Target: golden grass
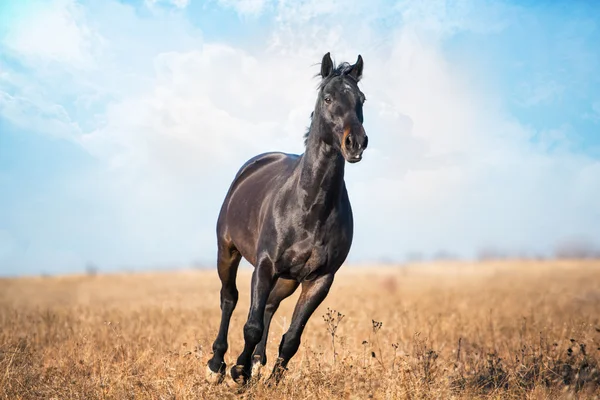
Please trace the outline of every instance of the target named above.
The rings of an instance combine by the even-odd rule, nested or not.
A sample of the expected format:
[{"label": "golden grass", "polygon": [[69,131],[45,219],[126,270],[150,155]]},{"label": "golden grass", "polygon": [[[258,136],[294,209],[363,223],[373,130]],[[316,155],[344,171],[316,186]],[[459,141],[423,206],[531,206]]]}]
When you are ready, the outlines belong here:
[{"label": "golden grass", "polygon": [[[359,399],[432,398],[599,398],[600,324],[600,262],[520,262],[415,266],[400,268],[341,268],[329,296],[312,317],[304,333],[302,344],[283,381],[276,387],[268,387],[260,379],[241,389],[227,379],[221,386],[205,382],[205,368],[220,319],[218,299],[220,285],[215,271],[0,279],[0,397],[8,399],[130,399],[243,398],[262,399],[293,398]],[[248,308],[250,270],[241,270],[238,279],[240,299],[232,320],[226,359],[229,367],[242,348],[242,330]],[[268,348],[269,370],[275,359],[279,341],[288,324],[298,293],[283,302],[272,323]],[[337,327],[335,342],[337,356],[334,362],[330,329],[323,317],[329,308],[344,315]]]}]

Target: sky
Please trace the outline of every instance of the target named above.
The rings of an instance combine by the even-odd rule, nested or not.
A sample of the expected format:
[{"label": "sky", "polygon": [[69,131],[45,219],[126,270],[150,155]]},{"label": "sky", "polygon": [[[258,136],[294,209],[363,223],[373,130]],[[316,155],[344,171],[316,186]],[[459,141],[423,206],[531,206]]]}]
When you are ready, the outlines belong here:
[{"label": "sky", "polygon": [[304,152],[303,138],[317,94],[319,64],[326,51],[337,61],[354,62],[361,53],[365,67],[360,89],[365,93],[364,125],[370,141],[362,162],[346,166],[346,180],[355,220],[354,239],[348,264],[449,254],[468,259],[490,250],[513,254],[549,255],[566,242],[600,247],[600,3],[592,1],[431,1],[209,0],[10,0],[0,3],[0,275],[79,273],[91,265],[103,271],[136,270],[215,264],[216,251],[215,225],[221,203],[237,169],[251,156],[268,151]]}]

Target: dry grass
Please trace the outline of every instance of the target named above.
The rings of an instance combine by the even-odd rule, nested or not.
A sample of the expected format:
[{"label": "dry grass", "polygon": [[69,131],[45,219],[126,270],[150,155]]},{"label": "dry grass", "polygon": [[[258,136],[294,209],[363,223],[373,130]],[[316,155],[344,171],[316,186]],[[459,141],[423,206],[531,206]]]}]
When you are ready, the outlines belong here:
[{"label": "dry grass", "polygon": [[[599,398],[600,326],[600,262],[516,262],[396,268],[358,269],[344,268],[339,273],[331,293],[309,322],[299,351],[282,383],[277,388],[267,387],[260,380],[242,389],[228,383],[214,386],[204,380],[205,366],[220,318],[218,299],[219,284],[215,271],[13,279],[0,281],[0,397],[8,399],[33,398],[53,399],[138,398],[164,399],[185,398],[335,398]],[[238,281],[240,301],[232,320],[228,366],[242,349],[242,328],[248,309],[249,271],[241,271]],[[270,368],[297,296],[285,300],[273,321],[268,351]],[[337,310],[324,318],[329,308]],[[334,361],[332,344],[338,353]]]}]

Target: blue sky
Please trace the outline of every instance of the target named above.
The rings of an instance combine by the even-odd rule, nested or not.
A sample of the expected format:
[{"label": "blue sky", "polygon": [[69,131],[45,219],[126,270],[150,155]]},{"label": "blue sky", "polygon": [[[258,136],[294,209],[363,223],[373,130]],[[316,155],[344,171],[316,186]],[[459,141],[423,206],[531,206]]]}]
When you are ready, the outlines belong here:
[{"label": "blue sky", "polygon": [[272,150],[302,153],[304,132],[314,103],[318,62],[327,50],[339,61],[364,57],[365,126],[371,142],[363,162],[347,167],[346,178],[355,215],[355,239],[348,262],[366,262],[384,259],[402,260],[415,251],[429,256],[443,250],[468,258],[489,247],[511,253],[550,254],[564,242],[577,241],[600,245],[600,53],[600,6],[595,2],[376,1],[372,2],[260,0],[156,0],[136,1],[14,0],[0,4],[0,275],[80,272],[90,262],[105,270],[182,267],[194,262],[212,266],[215,254],[214,228],[221,201],[236,170],[251,155]]}]

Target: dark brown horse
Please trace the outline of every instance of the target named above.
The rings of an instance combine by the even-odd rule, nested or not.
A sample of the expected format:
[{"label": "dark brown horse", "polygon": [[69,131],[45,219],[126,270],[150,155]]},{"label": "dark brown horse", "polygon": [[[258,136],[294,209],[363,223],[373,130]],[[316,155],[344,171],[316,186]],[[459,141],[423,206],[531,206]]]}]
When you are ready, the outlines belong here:
[{"label": "dark brown horse", "polygon": [[231,370],[232,378],[237,382],[245,382],[250,378],[253,364],[266,364],[266,343],[270,322],[281,301],[292,294],[301,283],[302,289],[289,329],[283,336],[279,348],[279,355],[271,376],[277,382],[290,360],[298,350],[302,332],[311,315],[328,294],[336,272],[345,260],[350,249],[353,235],[353,216],[344,180],[345,161],[353,163],[361,160],[363,151],[367,146],[367,136],[363,127],[363,104],[366,96],[357,88],[364,67],[361,55],[353,66],[345,62],[335,67],[328,52],[321,62],[321,81],[309,131],[306,136],[306,149],[302,156],[274,152],[257,155],[242,166],[230,187],[221,209],[217,225],[218,255],[218,272],[222,285],[220,295],[222,315],[219,331],[213,346],[213,356],[208,363],[208,374],[221,380],[225,373],[224,355],[228,347],[227,338],[230,319],[238,299],[236,280],[238,265],[242,256],[255,267],[251,282],[251,303],[247,321],[244,327],[244,348]]}]

